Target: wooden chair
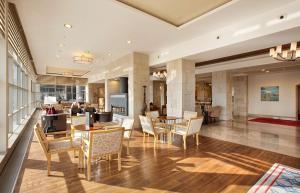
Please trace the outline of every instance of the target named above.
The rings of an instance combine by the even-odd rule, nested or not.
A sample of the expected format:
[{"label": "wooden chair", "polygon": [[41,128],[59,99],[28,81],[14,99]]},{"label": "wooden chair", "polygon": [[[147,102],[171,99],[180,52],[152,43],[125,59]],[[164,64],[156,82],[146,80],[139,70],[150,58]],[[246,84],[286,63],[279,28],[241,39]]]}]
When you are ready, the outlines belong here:
[{"label": "wooden chair", "polygon": [[183,117],[181,122],[177,123],[178,124],[185,125],[187,126],[191,118],[195,118],[199,115],[198,114],[197,112],[189,111],[184,111]]},{"label": "wooden chair", "polygon": [[147,117],[148,117],[152,120],[154,127],[156,126],[161,127],[163,126],[162,122],[161,124],[158,118],[160,115],[159,116],[159,111],[149,111],[145,113]]},{"label": "wooden chair", "polygon": [[199,142],[199,134],[203,121],[203,117],[199,117],[201,118],[191,118],[187,126],[180,124],[179,125],[175,124],[172,131],[171,130],[172,135],[177,134],[177,135],[181,135],[183,138],[184,149],[186,150],[186,139],[187,137],[192,135],[196,135],[196,143],[198,146]]},{"label": "wooden chair", "polygon": [[124,132],[124,138],[127,142],[127,154],[129,154],[129,143],[133,132],[134,120],[133,118],[125,118],[123,121],[121,127],[120,125],[116,125],[104,127],[109,129],[112,128],[123,127],[125,129]]},{"label": "wooden chair", "polygon": [[88,132],[80,131],[74,129],[74,126],[83,125],[87,124],[86,123],[86,117],[84,116],[71,116],[71,136],[76,144],[77,144],[81,145],[81,141],[83,136],[87,138]]},{"label": "wooden chair", "polygon": [[91,167],[92,161],[96,160],[104,156],[108,156],[111,157],[111,155],[117,154],[118,156],[118,169],[120,172],[121,168],[121,155],[123,138],[124,132],[124,128],[120,127],[118,128],[112,128],[105,130],[100,130],[90,131],[89,138],[87,139],[83,139],[82,150],[84,158],[82,159],[87,159],[87,179],[90,180],[91,178]]},{"label": "wooden chair", "polygon": [[213,106],[209,115],[211,122],[215,122],[218,118],[219,119],[220,116],[222,111],[222,107],[220,106],[214,106],[214,108]]},{"label": "wooden chair", "polygon": [[[50,175],[51,167],[51,155],[54,154],[62,152],[74,151],[75,150],[80,150],[80,146],[77,145],[73,143],[73,141],[71,137],[65,137],[54,139],[48,140],[42,128],[37,124],[34,129],[34,132],[40,144],[47,159],[47,164],[48,176]],[[79,160],[79,164],[80,166],[82,162],[81,157],[81,151],[78,152],[80,152]]]},{"label": "wooden chair", "polygon": [[152,121],[149,117],[140,115],[139,117],[141,122],[143,133],[143,142],[145,142],[145,136],[146,134],[155,136],[154,137],[154,145],[155,147],[158,138],[160,134],[168,134],[169,132],[169,130],[163,127],[155,126],[154,126]]}]

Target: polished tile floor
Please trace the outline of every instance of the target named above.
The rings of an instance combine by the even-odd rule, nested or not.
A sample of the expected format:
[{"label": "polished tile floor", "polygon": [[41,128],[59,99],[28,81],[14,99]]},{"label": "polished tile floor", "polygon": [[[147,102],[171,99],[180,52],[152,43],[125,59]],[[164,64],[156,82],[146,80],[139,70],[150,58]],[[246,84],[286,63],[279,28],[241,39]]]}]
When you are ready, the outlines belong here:
[{"label": "polished tile floor", "polygon": [[221,121],[216,123],[202,126],[201,135],[218,139],[226,141],[240,144],[252,147],[258,148],[283,154],[296,157],[300,157],[300,127],[286,126],[273,124],[261,123],[248,121],[244,118],[240,119],[236,119],[233,121]]}]

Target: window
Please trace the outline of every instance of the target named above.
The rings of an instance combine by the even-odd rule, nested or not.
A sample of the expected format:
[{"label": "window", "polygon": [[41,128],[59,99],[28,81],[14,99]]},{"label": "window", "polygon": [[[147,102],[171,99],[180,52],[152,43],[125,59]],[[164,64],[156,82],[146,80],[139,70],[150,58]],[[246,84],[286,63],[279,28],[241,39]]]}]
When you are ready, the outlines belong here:
[{"label": "window", "polygon": [[29,80],[28,76],[24,70],[22,69],[20,64],[11,56],[10,55],[8,64],[9,70],[8,78],[9,80],[9,112],[8,116],[9,122],[9,137],[16,132],[23,119],[25,119],[29,114],[29,96],[29,87],[28,89]]},{"label": "window", "polygon": [[40,98],[42,102],[46,96],[56,96],[58,101],[59,100],[71,102],[73,101],[84,102],[86,97],[85,96],[85,86],[81,86],[77,85],[78,86],[60,85],[40,85]]}]

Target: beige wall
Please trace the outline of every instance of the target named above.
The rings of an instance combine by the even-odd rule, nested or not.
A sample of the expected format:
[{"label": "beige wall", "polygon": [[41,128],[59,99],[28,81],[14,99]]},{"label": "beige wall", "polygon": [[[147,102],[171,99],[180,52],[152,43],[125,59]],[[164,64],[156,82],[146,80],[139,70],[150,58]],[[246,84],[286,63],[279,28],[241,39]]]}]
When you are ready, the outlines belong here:
[{"label": "beige wall", "polygon": [[88,81],[88,79],[87,78],[83,78],[67,77],[57,76],[43,75],[39,75],[37,78],[37,83],[40,84],[50,84],[67,85],[87,85]]},{"label": "beige wall", "polygon": [[[248,106],[249,110],[249,114],[260,115],[264,115],[285,117],[296,118],[296,85],[300,85],[300,71],[292,71],[290,72],[284,72],[265,74],[267,73],[261,74],[257,74],[249,75],[248,80],[249,81],[248,90],[249,95],[248,100],[249,101]],[[260,90],[262,86],[279,86],[279,102],[272,101],[272,102],[265,101],[261,101]]]}]

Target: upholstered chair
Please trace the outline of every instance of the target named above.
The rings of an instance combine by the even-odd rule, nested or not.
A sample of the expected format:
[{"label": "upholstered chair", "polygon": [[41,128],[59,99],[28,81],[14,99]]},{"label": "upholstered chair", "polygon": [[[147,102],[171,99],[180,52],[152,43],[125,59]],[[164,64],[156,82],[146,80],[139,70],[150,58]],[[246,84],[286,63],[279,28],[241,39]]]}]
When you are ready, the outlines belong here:
[{"label": "upholstered chair", "polygon": [[212,107],[211,111],[209,115],[209,116],[212,122],[213,121],[217,121],[215,120],[219,119],[220,116],[222,111],[222,107],[220,106],[216,106]]},{"label": "upholstered chair", "polygon": [[106,156],[110,157],[115,154],[117,154],[118,158],[118,169],[120,172],[121,168],[121,158],[122,144],[124,133],[124,128],[120,127],[118,128],[112,128],[104,130],[100,130],[90,131],[89,138],[87,139],[83,139],[82,150],[84,158],[85,159],[87,160],[87,179],[90,180],[91,178],[91,170],[92,162],[95,161],[100,158]]},{"label": "upholstered chair", "polygon": [[179,124],[187,126],[189,122],[190,119],[192,118],[196,118],[198,114],[197,112],[189,111],[184,111],[182,120],[181,121],[181,122],[176,123]]},{"label": "upholstered chair", "polygon": [[127,118],[125,119],[124,119],[122,123],[122,127],[125,128],[124,134],[124,138],[127,142],[127,154],[129,154],[129,144],[132,136],[134,123],[134,119],[132,118]]},{"label": "upholstered chair", "polygon": [[170,131],[166,128],[157,126],[154,126],[152,121],[150,117],[140,115],[139,117],[140,119],[143,132],[143,141],[145,141],[145,136],[146,134],[155,136],[154,137],[154,147],[160,134],[168,134],[169,132]]},{"label": "upholstered chair", "polygon": [[174,128],[171,132],[173,136],[175,134],[177,135],[181,135],[183,138],[183,142],[184,148],[186,151],[186,138],[189,136],[194,135],[192,136],[196,135],[196,143],[198,146],[199,142],[199,133],[202,126],[203,121],[203,117],[199,117],[201,118],[191,118],[187,125],[186,126],[181,124],[176,124],[175,123]]},{"label": "upholstered chair", "polygon": [[147,117],[149,117],[152,121],[155,128],[155,126],[162,127],[162,122],[161,124],[158,118],[160,115],[159,116],[159,111],[149,111],[145,113]]},{"label": "upholstered chair", "polygon": [[80,152],[80,147],[78,144],[74,143],[71,137],[65,137],[53,139],[47,139],[47,138],[42,128],[37,124],[34,129],[35,136],[37,137],[38,141],[40,144],[47,159],[47,164],[48,176],[50,175],[51,167],[51,155],[54,154],[62,152],[66,152],[70,151],[79,150],[79,155],[80,153],[79,160],[79,165],[81,165],[82,161],[81,150]]}]

